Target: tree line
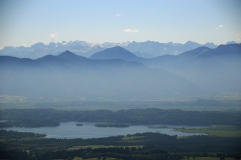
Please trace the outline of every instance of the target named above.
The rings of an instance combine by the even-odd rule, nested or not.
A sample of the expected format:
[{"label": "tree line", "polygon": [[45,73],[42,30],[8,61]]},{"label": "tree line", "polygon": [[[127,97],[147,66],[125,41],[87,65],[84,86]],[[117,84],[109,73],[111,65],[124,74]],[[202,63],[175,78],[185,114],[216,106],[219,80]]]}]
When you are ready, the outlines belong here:
[{"label": "tree line", "polygon": [[[139,133],[132,135],[126,135],[130,137],[137,137],[133,139],[123,140],[124,136],[115,136],[103,138],[83,139],[65,139],[41,138],[42,135],[31,133],[24,133],[12,131],[8,131],[0,130],[0,159],[32,159],[36,160],[45,159],[72,159],[77,156],[85,159],[94,158],[112,157],[118,159],[130,159],[135,160],[139,159],[144,160],[157,160],[155,159],[164,160],[171,159],[176,160],[181,159],[184,157],[217,157],[221,158],[226,157],[232,157],[240,160],[241,150],[241,138],[229,138],[209,136],[191,136],[183,138],[178,138],[177,136],[173,136],[157,133]],[[83,146],[84,147],[73,150],[67,149],[76,146]],[[99,146],[105,146],[103,147],[92,148],[91,146]],[[2,141],[3,138],[6,142]]]},{"label": "tree line", "polygon": [[115,112],[108,110],[82,111],[68,111],[64,110],[44,109],[8,109],[0,110],[0,119],[5,120],[21,120],[25,119],[36,120],[49,120],[50,124],[54,124],[54,122],[79,121],[77,122],[99,122],[122,123],[147,124],[159,124],[182,125],[197,125],[201,126],[210,125],[234,125],[241,126],[241,112],[232,112],[210,111],[186,111],[175,109],[169,110],[165,110],[153,108],[147,109],[138,109],[120,110]]}]

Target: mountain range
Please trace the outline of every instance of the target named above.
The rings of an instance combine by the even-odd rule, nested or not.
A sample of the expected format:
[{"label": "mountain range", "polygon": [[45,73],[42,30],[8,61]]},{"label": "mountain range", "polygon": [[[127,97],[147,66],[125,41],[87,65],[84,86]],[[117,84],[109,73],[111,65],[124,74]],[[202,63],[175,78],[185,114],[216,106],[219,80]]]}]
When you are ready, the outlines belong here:
[{"label": "mountain range", "polygon": [[[90,43],[83,41],[74,41],[66,42],[64,41],[60,43],[56,43],[52,42],[48,44],[40,43],[35,44],[30,47],[26,47],[22,46],[18,47],[7,46],[0,50],[0,55],[5,55],[17,57],[22,58],[28,58],[35,59],[40,58],[46,55],[58,55],[64,51],[68,50],[74,53],[85,57],[89,57],[93,54],[99,51],[102,51],[108,48],[113,48],[111,47],[119,46],[124,48],[132,52],[136,55],[143,58],[151,58],[159,56],[168,54],[173,55],[177,55],[186,51],[194,49],[198,47],[205,46],[211,48],[215,48],[218,46],[212,43],[207,43],[203,45],[198,43],[189,41],[184,44],[178,43],[171,43],[173,42],[166,43],[162,43],[151,41],[142,42],[138,42],[132,41],[134,42],[112,43],[106,42],[102,44],[98,44]],[[228,42],[231,43],[236,43],[234,42]]]},{"label": "mountain range", "polygon": [[43,57],[35,59],[11,57],[12,56],[0,56],[0,94],[11,95],[17,95],[35,97],[58,97],[77,98],[93,100],[102,99],[115,99],[128,100],[137,99],[139,100],[184,98],[210,96],[226,93],[234,93],[241,92],[241,44],[229,44],[227,45],[221,45],[214,49],[203,46],[183,53],[178,55],[166,55],[148,59],[140,57],[121,47],[114,47],[97,52],[88,58],[77,55],[69,51],[66,51],[58,55],[47,55]]},{"label": "mountain range", "polygon": [[100,99],[155,99],[176,97],[181,95],[177,95],[187,89],[186,93],[181,96],[190,96],[199,89],[197,86],[187,81],[186,79],[163,70],[150,68],[138,62],[128,62],[119,59],[107,60],[93,60],[76,55],[68,51],[67,51],[57,56],[49,55],[35,60],[23,58],[24,59],[6,56],[0,56],[0,74],[1,78],[0,89],[1,87],[0,94],[11,95],[19,95],[31,97],[61,97],[89,99],[93,100]]},{"label": "mountain range", "polygon": [[[229,44],[227,45],[221,45],[214,49],[202,46],[190,51],[188,51],[178,55],[167,55],[155,57],[156,58],[147,59],[136,56],[132,53],[120,47],[116,47],[99,52],[96,53],[91,56],[90,59],[122,59],[129,62],[139,62],[151,68],[156,68],[161,69],[180,76],[185,78],[191,82],[197,85],[209,93],[213,93],[236,92],[240,92],[241,90],[241,44]],[[111,55],[111,49],[114,52]],[[125,53],[125,56],[121,55]]]}]

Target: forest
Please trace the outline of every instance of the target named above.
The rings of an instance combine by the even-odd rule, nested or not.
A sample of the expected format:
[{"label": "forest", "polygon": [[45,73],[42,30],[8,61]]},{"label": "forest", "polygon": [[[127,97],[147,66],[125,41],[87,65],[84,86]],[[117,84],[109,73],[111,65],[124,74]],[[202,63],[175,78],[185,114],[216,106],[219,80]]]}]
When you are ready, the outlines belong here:
[{"label": "forest", "polygon": [[[240,112],[206,111],[185,111],[176,109],[165,110],[153,108],[148,109],[134,109],[114,111],[106,110],[83,111],[77,110],[32,109],[6,109],[0,110],[0,116],[2,121],[0,124],[1,127],[33,127],[56,126],[63,122],[73,121],[80,122],[98,122],[96,127],[126,127],[130,124],[160,124],[160,128],[165,128],[164,124],[176,124],[200,126],[200,125],[209,126],[213,124],[214,128],[207,128],[191,129],[181,128],[180,131],[187,132],[197,132],[205,130],[208,134],[217,132],[222,134],[213,134],[189,136],[172,136],[164,134],[148,132],[149,133],[137,133],[132,135],[120,136],[116,135],[111,137],[83,139],[80,138],[70,139],[46,138],[46,134],[39,134],[24,132],[8,131],[0,129],[0,159],[22,159],[26,160],[31,159],[35,160],[50,159],[87,159],[92,160],[96,159],[107,160],[119,159],[146,160],[166,160],[170,159],[174,160],[206,158],[210,157],[222,160],[229,157],[229,160],[241,159],[241,135],[229,136],[225,130],[233,130],[233,133],[240,133]],[[81,127],[81,123],[77,123]]]},{"label": "forest", "polygon": [[[1,120],[9,120],[14,121],[12,122],[4,122],[0,125],[9,125],[12,123],[18,124],[19,123],[22,125],[31,127],[36,126],[55,126],[60,125],[57,123],[64,122],[72,121],[81,122],[99,122],[118,123],[149,124],[157,124],[186,125],[208,126],[213,125],[232,125],[241,126],[241,112],[237,111],[237,112],[211,111],[185,111],[177,109],[164,110],[155,108],[149,108],[147,109],[134,109],[113,111],[107,110],[82,111],[78,110],[65,110],[43,109],[6,109],[0,110],[0,116]],[[36,123],[34,125],[28,123]],[[13,122],[18,120],[19,122]]]},{"label": "forest", "polygon": [[227,157],[235,159],[240,159],[241,157],[240,150],[241,152],[241,138],[220,137],[210,136],[197,136],[181,137],[173,136],[157,133],[138,133],[133,135],[106,137],[108,138],[80,139],[62,139],[44,138],[44,135],[31,133],[25,133],[0,130],[0,159],[32,159],[36,160],[45,159],[73,159],[76,157],[80,157],[84,159],[96,158],[99,159],[106,159],[109,157],[116,159],[129,159],[136,160],[140,159],[145,160],[157,160],[155,159],[165,160],[169,159],[178,160],[190,157],[215,157],[219,159]]}]

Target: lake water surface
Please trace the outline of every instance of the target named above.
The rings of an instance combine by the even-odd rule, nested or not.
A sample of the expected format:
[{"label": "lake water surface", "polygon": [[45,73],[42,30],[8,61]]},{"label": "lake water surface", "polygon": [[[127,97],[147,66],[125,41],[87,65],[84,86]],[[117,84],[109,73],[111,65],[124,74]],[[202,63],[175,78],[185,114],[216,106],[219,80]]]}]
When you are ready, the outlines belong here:
[{"label": "lake water surface", "polygon": [[[188,128],[188,126],[166,126],[169,128],[151,128],[148,126],[162,126],[160,125],[131,125],[128,127],[123,128],[109,127],[99,127],[93,126],[98,123],[93,122],[66,122],[64,123],[60,123],[60,126],[54,127],[50,127],[28,128],[22,128],[18,127],[2,128],[5,130],[11,130],[21,132],[30,132],[42,134],[46,134],[48,139],[49,138],[60,138],[62,139],[67,138],[65,139],[81,138],[85,139],[92,138],[97,138],[113,136],[119,135],[123,135],[139,133],[152,132],[156,132],[169,135],[185,136],[194,135],[199,135],[201,134],[193,133],[184,133],[176,131],[172,128],[179,128],[183,127]],[[83,124],[83,126],[76,126],[77,123],[79,124]]]}]

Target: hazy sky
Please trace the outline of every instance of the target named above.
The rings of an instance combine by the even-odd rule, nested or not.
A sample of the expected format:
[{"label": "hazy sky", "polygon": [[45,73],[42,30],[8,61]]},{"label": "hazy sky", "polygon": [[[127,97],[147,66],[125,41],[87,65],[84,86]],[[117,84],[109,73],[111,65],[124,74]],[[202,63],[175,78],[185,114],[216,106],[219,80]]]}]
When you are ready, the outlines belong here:
[{"label": "hazy sky", "polygon": [[171,41],[177,43],[183,43],[190,40],[203,44],[207,42],[213,42],[216,44],[226,43],[228,41],[241,41],[241,0],[145,0],[75,0],[0,0],[0,49],[4,46],[20,46],[24,45],[29,46],[37,42],[42,42],[46,44],[50,43],[51,41],[55,42],[81,40],[94,43],[135,41],[139,42],[148,40],[166,43]]}]

